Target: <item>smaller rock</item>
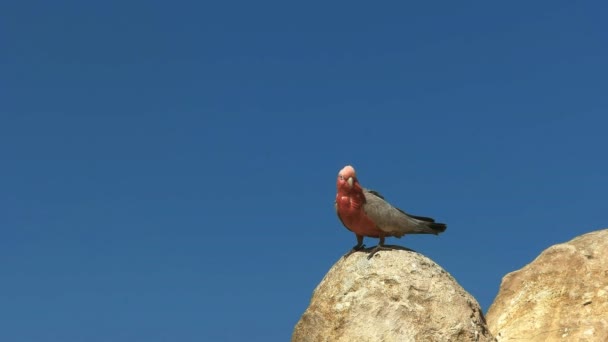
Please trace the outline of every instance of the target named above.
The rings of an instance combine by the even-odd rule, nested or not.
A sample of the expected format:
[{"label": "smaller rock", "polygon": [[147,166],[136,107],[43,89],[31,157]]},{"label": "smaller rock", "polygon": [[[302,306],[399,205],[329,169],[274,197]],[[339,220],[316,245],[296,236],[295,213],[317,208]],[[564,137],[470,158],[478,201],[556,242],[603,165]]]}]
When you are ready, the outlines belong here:
[{"label": "smaller rock", "polygon": [[608,341],[608,228],[580,236],[566,243],[555,245],[545,250],[531,263],[520,270],[508,274],[503,278],[499,292],[487,315],[488,324],[498,341],[524,340],[529,341],[550,341],[557,340],[580,341]]}]

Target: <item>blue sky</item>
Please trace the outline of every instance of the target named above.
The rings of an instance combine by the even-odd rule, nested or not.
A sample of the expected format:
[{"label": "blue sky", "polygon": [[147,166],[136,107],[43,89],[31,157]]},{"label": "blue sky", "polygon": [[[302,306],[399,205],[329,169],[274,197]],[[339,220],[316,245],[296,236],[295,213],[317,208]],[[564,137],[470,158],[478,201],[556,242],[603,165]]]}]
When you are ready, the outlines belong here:
[{"label": "blue sky", "polygon": [[414,214],[431,216],[449,225],[442,236],[413,236],[388,240],[416,250],[438,262],[487,309],[498,289],[502,276],[527,264],[548,246],[606,226],[608,89],[606,4],[565,2],[503,3],[477,1],[412,4],[248,2],[203,2],[115,1],[26,1],[0,4],[0,162],[0,297],[0,341],[286,341],[308,303],[313,290],[333,263],[357,241],[342,227],[333,210],[336,174],[346,163],[356,166],[361,184],[379,191],[394,204]]}]

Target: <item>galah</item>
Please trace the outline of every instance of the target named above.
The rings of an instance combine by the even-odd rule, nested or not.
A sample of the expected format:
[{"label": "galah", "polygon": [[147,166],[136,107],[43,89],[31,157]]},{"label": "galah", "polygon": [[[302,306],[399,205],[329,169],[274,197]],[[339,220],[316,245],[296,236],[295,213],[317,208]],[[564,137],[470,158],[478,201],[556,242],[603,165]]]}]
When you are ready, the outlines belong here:
[{"label": "galah", "polygon": [[338,173],[335,206],[338,217],[344,226],[356,235],[357,243],[347,255],[364,248],[363,237],[379,238],[379,244],[371,250],[368,259],[381,250],[388,250],[384,243],[386,237],[395,237],[399,238],[406,234],[438,234],[445,231],[447,227],[445,223],[437,223],[433,218],[411,215],[385,201],[383,196],[375,191],[363,188],[356,177],[355,169],[348,164]]}]

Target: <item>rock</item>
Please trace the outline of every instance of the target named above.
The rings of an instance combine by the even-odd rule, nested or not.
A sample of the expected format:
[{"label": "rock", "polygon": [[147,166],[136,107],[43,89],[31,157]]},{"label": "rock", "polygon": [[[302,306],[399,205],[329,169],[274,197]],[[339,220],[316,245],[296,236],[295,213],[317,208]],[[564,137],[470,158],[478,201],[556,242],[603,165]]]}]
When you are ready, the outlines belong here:
[{"label": "rock", "polygon": [[520,270],[508,274],[503,278],[499,292],[487,315],[488,325],[498,341],[608,341],[608,229],[585,234],[566,243],[555,245],[545,250],[531,263]]},{"label": "rock", "polygon": [[430,259],[411,250],[396,249],[378,252],[371,260],[367,259],[367,253],[357,252],[346,258],[341,258],[329,271],[314,292],[309,306],[295,327],[292,337],[293,342],[327,341],[494,341],[488,330],[482,313],[477,301],[458,284],[453,277]]}]

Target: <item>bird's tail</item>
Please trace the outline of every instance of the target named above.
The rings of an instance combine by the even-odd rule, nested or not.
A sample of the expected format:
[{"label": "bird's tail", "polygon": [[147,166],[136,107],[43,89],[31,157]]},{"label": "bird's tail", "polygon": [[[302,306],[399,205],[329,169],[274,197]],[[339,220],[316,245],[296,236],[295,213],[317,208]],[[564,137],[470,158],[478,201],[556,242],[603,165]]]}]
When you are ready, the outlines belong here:
[{"label": "bird's tail", "polygon": [[427,226],[431,231],[432,229],[433,233],[437,235],[438,234],[443,232],[447,229],[447,225],[443,223],[437,223],[433,222],[431,223],[426,223]]},{"label": "bird's tail", "polygon": [[437,235],[445,231],[447,227],[447,225],[443,223],[440,223],[424,221],[417,220],[417,224],[415,233],[422,234],[433,234]]}]

